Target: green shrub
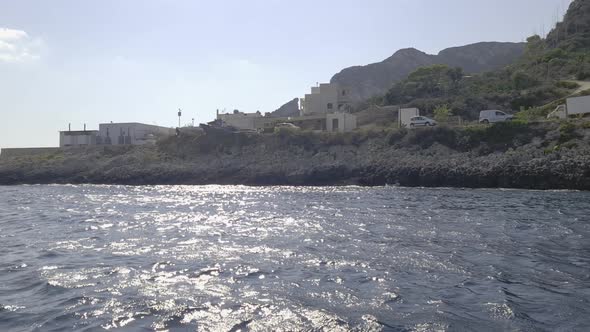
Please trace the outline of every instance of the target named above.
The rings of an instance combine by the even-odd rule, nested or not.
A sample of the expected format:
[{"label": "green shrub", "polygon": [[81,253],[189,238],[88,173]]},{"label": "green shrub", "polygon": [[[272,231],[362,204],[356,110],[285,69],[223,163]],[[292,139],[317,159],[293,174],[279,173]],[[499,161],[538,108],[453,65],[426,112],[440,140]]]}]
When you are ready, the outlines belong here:
[{"label": "green shrub", "polygon": [[563,49],[559,48],[555,48],[545,53],[545,55],[541,58],[541,62],[548,63],[554,60],[558,61],[567,57],[567,53],[568,52]]},{"label": "green shrub", "polygon": [[297,128],[287,127],[275,127],[274,129],[274,133],[281,135],[279,134],[295,133],[300,131],[301,130]]},{"label": "green shrub", "polygon": [[515,118],[520,121],[527,122],[536,120],[545,119],[546,118],[548,113],[548,109],[537,107],[526,108],[522,107],[520,111],[515,114]]},{"label": "green shrub", "polygon": [[578,145],[577,143],[573,142],[568,142],[563,144],[563,148],[572,149],[576,148]]},{"label": "green shrub", "polygon": [[571,90],[579,88],[581,86],[577,83],[568,81],[558,81],[555,85],[557,86],[555,87],[569,89]]},{"label": "green shrub", "polygon": [[512,76],[512,82],[514,86],[514,88],[518,90],[522,90],[537,86],[541,83],[537,80],[537,79],[523,71],[516,71]]},{"label": "green shrub", "polygon": [[520,141],[526,142],[532,140],[536,133],[531,128],[526,121],[518,120],[514,120],[512,121],[502,122],[496,123],[490,126],[482,125],[474,125],[465,127],[460,133],[458,137],[458,144],[461,148],[466,150],[477,146],[485,142],[491,149],[505,149],[514,145],[515,139],[518,137]]},{"label": "green shrub", "polygon": [[275,137],[277,137],[280,144],[288,146],[296,146],[301,147],[306,150],[310,150],[314,148],[316,142],[318,142],[318,136],[313,132],[309,131],[293,130],[289,128],[277,128],[280,129],[275,132]]},{"label": "green shrub", "polygon": [[328,132],[326,133],[320,133],[319,137],[322,143],[330,146],[341,145],[358,145],[358,138],[356,133],[350,132],[343,132],[345,133],[337,132],[332,133]]},{"label": "green shrub", "polygon": [[395,129],[389,132],[386,138],[387,142],[391,145],[393,145],[400,142],[408,133],[408,129],[404,128],[399,128],[401,129]]},{"label": "green shrub", "polygon": [[433,114],[434,112],[434,119],[439,122],[445,123],[448,122],[450,116],[454,116],[452,111],[447,104],[443,104],[445,105],[440,105],[435,108]]},{"label": "green shrub", "polygon": [[560,136],[558,142],[561,144],[569,141],[577,137],[575,124],[569,121],[566,121],[561,124],[559,128]]},{"label": "green shrub", "polygon": [[443,126],[439,126],[431,129],[417,129],[411,130],[409,134],[405,138],[408,144],[413,145],[417,145],[423,148],[431,147],[435,142],[450,148],[457,148],[457,134],[456,130]]}]

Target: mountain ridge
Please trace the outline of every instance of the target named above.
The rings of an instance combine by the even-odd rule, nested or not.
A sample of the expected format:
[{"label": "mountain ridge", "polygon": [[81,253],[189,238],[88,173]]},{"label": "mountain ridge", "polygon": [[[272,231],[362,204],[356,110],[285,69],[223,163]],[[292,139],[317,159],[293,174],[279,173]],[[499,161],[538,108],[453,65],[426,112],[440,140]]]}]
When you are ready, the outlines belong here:
[{"label": "mountain ridge", "polygon": [[348,67],[333,76],[330,82],[347,86],[351,91],[351,97],[356,103],[384,93],[394,84],[406,78],[410,73],[419,68],[436,64],[442,64],[461,68],[467,73],[479,73],[503,67],[511,64],[524,54],[526,43],[500,42],[480,42],[461,46],[446,48],[435,55],[426,53],[415,48],[404,48],[397,51],[391,56],[380,62]]}]

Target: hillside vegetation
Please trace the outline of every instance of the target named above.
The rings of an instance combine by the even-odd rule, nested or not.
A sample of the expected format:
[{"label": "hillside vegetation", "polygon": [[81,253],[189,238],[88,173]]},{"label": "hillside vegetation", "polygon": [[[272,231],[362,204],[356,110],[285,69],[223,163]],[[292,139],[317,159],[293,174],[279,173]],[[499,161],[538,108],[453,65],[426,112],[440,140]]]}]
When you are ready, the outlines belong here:
[{"label": "hillside vegetation", "polygon": [[[522,115],[530,118],[543,117],[579,89],[579,85],[572,80],[590,80],[590,0],[576,0],[571,5],[563,21],[544,39],[538,36],[528,38],[523,55],[514,63],[501,69],[478,74],[465,74],[461,69],[442,65],[427,66],[414,71],[407,78],[396,84],[385,94],[369,100],[366,104],[374,103],[382,105],[399,105],[407,107],[417,107],[428,114],[432,114],[439,105],[448,105],[454,114],[469,120],[476,119],[480,110],[487,109],[500,109],[510,111],[523,111]],[[590,91],[577,91],[581,94],[590,94]]]}]

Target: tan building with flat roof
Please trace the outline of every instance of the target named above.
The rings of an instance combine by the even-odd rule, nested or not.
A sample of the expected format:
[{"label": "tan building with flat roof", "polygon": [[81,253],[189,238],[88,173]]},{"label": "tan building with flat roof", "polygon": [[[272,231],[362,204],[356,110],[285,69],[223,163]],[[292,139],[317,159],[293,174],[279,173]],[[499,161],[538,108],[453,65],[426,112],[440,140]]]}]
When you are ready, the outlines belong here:
[{"label": "tan building with flat roof", "polygon": [[316,87],[311,87],[311,94],[307,94],[300,101],[301,116],[333,113],[338,112],[346,112],[350,111],[351,105],[351,100],[349,97],[349,90],[346,88],[334,83],[323,83]]},{"label": "tan building with flat roof", "polygon": [[231,113],[219,113],[218,109],[216,119],[223,121],[224,125],[234,127],[240,130],[253,130],[257,129],[256,122],[263,117],[261,112],[249,113],[242,112],[235,110]]}]

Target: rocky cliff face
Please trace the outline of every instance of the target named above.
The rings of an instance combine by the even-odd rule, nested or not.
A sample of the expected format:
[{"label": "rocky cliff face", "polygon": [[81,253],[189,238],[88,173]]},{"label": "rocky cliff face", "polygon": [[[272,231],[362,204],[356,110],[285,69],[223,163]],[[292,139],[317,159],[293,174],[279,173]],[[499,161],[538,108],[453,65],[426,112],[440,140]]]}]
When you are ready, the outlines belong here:
[{"label": "rocky cliff face", "polygon": [[358,102],[374,96],[383,94],[394,84],[405,78],[412,72],[418,68],[435,64],[445,64],[451,66],[463,68],[466,73],[478,73],[503,67],[512,63],[524,53],[525,44],[519,43],[486,42],[445,49],[437,55],[430,55],[412,48],[399,50],[390,57],[381,62],[362,66],[356,66],[344,69],[332,78],[331,82],[348,86],[351,90],[351,98]]},{"label": "rocky cliff face", "polygon": [[590,0],[574,0],[571,4],[562,22],[558,23],[554,29],[547,36],[546,40],[549,47],[557,47],[581,49],[590,49]]}]

